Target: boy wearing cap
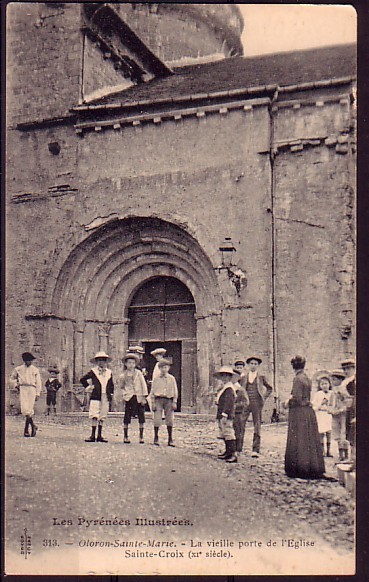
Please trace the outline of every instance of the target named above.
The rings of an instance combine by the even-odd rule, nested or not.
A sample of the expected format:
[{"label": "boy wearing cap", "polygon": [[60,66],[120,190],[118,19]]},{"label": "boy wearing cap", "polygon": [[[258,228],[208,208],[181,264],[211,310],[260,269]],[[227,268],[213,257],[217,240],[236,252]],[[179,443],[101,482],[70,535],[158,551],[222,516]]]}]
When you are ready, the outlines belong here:
[{"label": "boy wearing cap", "polygon": [[245,372],[245,362],[239,359],[234,362],[234,371],[240,374],[239,378],[234,385],[236,389],[235,410],[235,414],[233,424],[236,440],[236,452],[238,453],[242,452],[244,439],[246,420],[246,412],[250,402],[247,394],[245,388],[240,385],[240,381]]},{"label": "boy wearing cap", "polygon": [[47,408],[46,415],[50,415],[51,406],[53,406],[54,415],[56,415],[56,398],[58,390],[61,388],[61,384],[58,379],[59,370],[55,366],[51,366],[48,370],[49,374],[49,377],[45,384],[46,390],[47,390],[46,401]]},{"label": "boy wearing cap", "polygon": [[144,348],[140,345],[136,345],[132,346],[128,346],[130,347],[126,350],[126,354],[132,354],[132,353],[137,355],[139,359],[137,363],[136,364],[136,369],[140,370],[144,376],[145,378],[147,375],[147,371],[144,362],[144,358],[145,352]]},{"label": "boy wearing cap", "polygon": [[152,356],[154,356],[157,361],[154,368],[152,375],[152,381],[153,383],[154,379],[160,375],[160,371],[159,364],[165,357],[167,350],[164,348],[158,348],[150,352]]},{"label": "boy wearing cap", "polygon": [[239,372],[235,371],[231,366],[223,366],[213,375],[221,381],[221,385],[216,397],[217,413],[216,417],[218,421],[219,431],[225,443],[225,451],[217,457],[224,460],[229,463],[238,463],[236,448],[236,437],[233,423],[235,415],[236,389],[235,384],[240,376]]},{"label": "boy wearing cap", "polygon": [[[11,387],[19,389],[20,399],[21,411],[25,418],[24,437],[36,437],[37,426],[33,423],[34,409],[34,404],[40,395],[41,393],[42,386],[40,373],[37,367],[32,364],[32,361],[36,358],[29,352],[24,352],[22,355],[22,359],[24,364],[19,366],[14,369],[10,377],[10,383]],[[31,427],[31,436],[29,433],[29,427]]]},{"label": "boy wearing cap", "polygon": [[[90,392],[89,417],[92,422],[92,429],[91,436],[84,442],[100,442],[107,443],[108,441],[102,437],[102,432],[103,422],[107,415],[109,408],[109,404],[112,400],[112,396],[114,392],[114,385],[111,370],[106,367],[111,358],[104,352],[99,352],[90,360],[95,366],[89,372],[80,379],[81,384]],[[96,426],[98,426],[98,434],[96,439]]]},{"label": "boy wearing cap", "polygon": [[332,385],[332,390],[329,401],[327,410],[332,416],[332,433],[333,439],[337,442],[339,455],[339,462],[347,460],[349,451],[349,443],[346,438],[346,410],[350,397],[345,387],[341,385],[345,375],[343,371],[338,369],[336,369],[331,372]]},{"label": "boy wearing cap", "polygon": [[120,383],[122,391],[123,399],[125,403],[125,411],[123,423],[124,433],[124,443],[129,444],[128,431],[132,416],[138,416],[139,428],[139,440],[140,444],[144,443],[143,435],[144,431],[146,397],[148,393],[146,383],[142,372],[136,367],[140,360],[138,355],[134,353],[127,353],[123,359],[126,368],[120,378]]},{"label": "boy wearing cap", "polygon": [[165,422],[167,427],[168,437],[168,446],[175,447],[172,436],[173,426],[173,412],[177,409],[178,391],[175,377],[169,373],[171,361],[163,358],[158,363],[159,375],[154,378],[152,383],[152,387],[150,395],[152,400],[152,409],[154,413],[154,445],[159,445],[159,430],[162,420],[162,414],[164,410]]},{"label": "boy wearing cap", "polygon": [[249,399],[249,405],[246,412],[246,422],[251,412],[252,415],[254,430],[252,452],[251,456],[256,458],[260,455],[261,432],[262,411],[266,399],[269,397],[273,390],[263,375],[259,374],[259,367],[262,362],[261,358],[257,356],[250,356],[246,361],[250,370],[242,377],[240,383],[245,389]]}]

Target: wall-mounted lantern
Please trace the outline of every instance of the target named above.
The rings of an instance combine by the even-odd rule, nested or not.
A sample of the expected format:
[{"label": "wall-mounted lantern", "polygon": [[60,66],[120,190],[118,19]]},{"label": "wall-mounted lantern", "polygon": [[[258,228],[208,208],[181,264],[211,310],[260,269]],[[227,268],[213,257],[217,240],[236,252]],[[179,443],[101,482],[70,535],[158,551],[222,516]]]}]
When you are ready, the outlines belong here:
[{"label": "wall-mounted lantern", "polygon": [[222,265],[220,265],[224,268],[228,268],[232,266],[233,266],[233,264],[232,260],[235,252],[237,252],[235,247],[232,241],[231,237],[225,237],[224,242],[220,245],[219,250],[221,253],[222,261]]},{"label": "wall-mounted lantern", "polygon": [[219,246],[219,251],[221,254],[221,265],[215,268],[219,273],[224,270],[226,271],[231,284],[235,287],[238,297],[243,286],[244,288],[247,283],[246,274],[239,268],[233,263],[234,254],[237,250],[234,245],[232,241],[231,237],[225,237],[224,242]]}]

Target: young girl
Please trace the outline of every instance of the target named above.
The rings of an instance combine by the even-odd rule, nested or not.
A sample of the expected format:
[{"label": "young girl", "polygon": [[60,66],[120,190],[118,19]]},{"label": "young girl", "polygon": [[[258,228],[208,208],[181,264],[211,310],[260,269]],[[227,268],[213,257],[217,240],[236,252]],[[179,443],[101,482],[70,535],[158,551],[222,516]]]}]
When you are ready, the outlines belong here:
[{"label": "young girl", "polygon": [[144,443],[143,433],[144,435],[145,411],[146,397],[148,393],[146,382],[142,372],[135,367],[140,361],[139,356],[135,353],[127,353],[123,358],[126,368],[120,378],[120,384],[122,391],[125,404],[125,411],[123,423],[124,433],[124,443],[129,444],[128,431],[132,416],[138,416],[139,428],[139,440],[140,444]]},{"label": "young girl", "polygon": [[313,409],[315,410],[322,447],[324,453],[324,435],[326,438],[326,445],[327,457],[334,457],[331,453],[331,442],[332,420],[332,415],[328,412],[328,408],[330,397],[330,392],[332,387],[331,382],[331,377],[327,374],[318,376],[318,389],[312,400]]},{"label": "young girl", "polygon": [[346,411],[350,398],[346,388],[342,384],[346,374],[341,370],[337,369],[332,371],[331,376],[333,385],[328,407],[328,411],[332,416],[332,429],[333,439],[337,441],[339,456],[339,462],[347,460],[349,453],[349,443],[346,437]]}]

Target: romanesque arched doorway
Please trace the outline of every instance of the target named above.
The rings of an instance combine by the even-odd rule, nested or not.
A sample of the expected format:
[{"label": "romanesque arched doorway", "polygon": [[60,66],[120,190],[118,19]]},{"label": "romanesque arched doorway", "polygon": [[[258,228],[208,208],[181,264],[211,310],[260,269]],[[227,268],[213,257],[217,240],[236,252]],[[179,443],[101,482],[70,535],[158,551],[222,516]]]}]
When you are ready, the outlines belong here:
[{"label": "romanesque arched doorway", "polygon": [[156,361],[151,355],[151,351],[160,346],[166,349],[173,362],[171,372],[176,378],[179,391],[177,411],[191,409],[195,406],[197,377],[196,323],[195,314],[196,308],[194,299],[188,288],[179,280],[173,277],[159,276],[150,279],[143,283],[135,293],[128,308],[129,328],[129,340],[130,344],[141,342],[145,350],[145,365],[148,370],[148,375],[150,379]]},{"label": "romanesque arched doorway", "polygon": [[[122,357],[131,339],[152,342],[166,341],[181,342],[175,349],[180,350],[182,394],[182,409],[200,410],[204,407],[215,364],[221,361],[221,329],[222,303],[214,268],[208,256],[195,238],[179,226],[157,218],[131,217],[121,220],[117,219],[97,228],[72,249],[53,277],[47,279],[44,297],[48,297],[50,285],[50,299],[44,300],[46,310],[51,314],[40,333],[40,342],[53,346],[56,359],[71,384],[78,384],[80,376],[90,367],[90,358],[98,350],[107,350],[112,358],[111,367],[116,378],[122,371]],[[155,317],[165,314],[165,333],[155,336],[152,331],[146,336],[143,330],[135,331],[145,305],[156,311]],[[156,286],[158,305],[148,298],[150,285]]]}]

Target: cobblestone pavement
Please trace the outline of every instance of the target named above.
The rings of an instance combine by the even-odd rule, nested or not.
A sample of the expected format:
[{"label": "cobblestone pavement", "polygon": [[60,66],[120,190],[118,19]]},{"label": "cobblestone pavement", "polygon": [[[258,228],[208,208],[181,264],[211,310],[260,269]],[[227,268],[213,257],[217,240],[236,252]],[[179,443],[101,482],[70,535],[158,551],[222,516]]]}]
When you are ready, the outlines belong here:
[{"label": "cobblestone pavement", "polygon": [[[262,456],[255,460],[250,457],[252,425],[247,428],[245,447],[238,464],[228,464],[216,458],[223,445],[218,439],[215,420],[177,417],[174,432],[176,448],[167,447],[165,426],[160,431],[161,447],[154,447],[152,421],[147,419],[144,445],[139,445],[137,420],[133,420],[130,433],[131,445],[122,444],[122,419],[116,417],[107,419],[104,436],[110,440],[108,444],[83,442],[90,432],[88,417],[59,417],[38,417],[39,430],[35,439],[22,437],[23,421],[19,416],[6,418],[7,548],[15,552],[22,532],[26,526],[33,534],[33,553],[45,552],[44,540],[56,540],[59,545],[73,545],[118,535],[122,539],[149,535],[164,536],[172,540],[202,540],[227,538],[246,542],[276,540],[279,545],[286,539],[314,541],[326,565],[352,560],[354,537],[354,499],[336,482],[293,480],[284,475],[283,459],[287,428],[285,423],[262,426]],[[134,527],[107,527],[103,520],[117,518],[131,522]],[[141,518],[170,520],[170,525],[148,526]],[[305,562],[306,573],[316,572],[311,554]],[[326,459],[327,473],[335,476],[334,460]],[[279,566],[270,558],[268,567],[276,574]],[[264,573],[265,564],[256,565],[252,573]],[[300,548],[299,561],[309,555],[307,548]],[[81,519],[96,519],[98,523],[80,523]],[[294,574],[298,565],[290,565]],[[217,569],[209,573],[222,573]]]}]

